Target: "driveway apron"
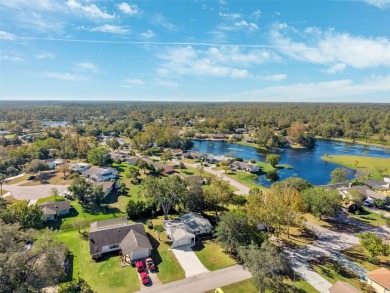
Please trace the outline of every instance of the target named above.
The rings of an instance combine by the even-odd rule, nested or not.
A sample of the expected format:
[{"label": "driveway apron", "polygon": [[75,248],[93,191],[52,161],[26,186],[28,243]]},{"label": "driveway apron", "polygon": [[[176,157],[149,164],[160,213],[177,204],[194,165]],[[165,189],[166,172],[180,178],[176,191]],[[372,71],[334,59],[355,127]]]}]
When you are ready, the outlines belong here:
[{"label": "driveway apron", "polygon": [[192,276],[203,273],[208,272],[209,272],[200,261],[193,250],[192,250],[190,245],[174,248],[171,249],[175,256],[178,261],[185,272],[185,274],[186,278]]}]

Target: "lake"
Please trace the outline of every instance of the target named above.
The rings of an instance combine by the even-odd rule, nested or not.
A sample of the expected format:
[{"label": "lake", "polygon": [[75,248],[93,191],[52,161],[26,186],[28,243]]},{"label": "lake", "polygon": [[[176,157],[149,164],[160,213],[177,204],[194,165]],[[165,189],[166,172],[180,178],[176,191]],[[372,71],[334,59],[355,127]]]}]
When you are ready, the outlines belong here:
[{"label": "lake", "polygon": [[[326,140],[316,140],[316,147],[313,149],[295,149],[287,148],[271,152],[281,155],[281,159],[280,164],[287,164],[292,166],[292,169],[279,169],[277,173],[278,175],[278,180],[282,180],[292,176],[303,178],[315,185],[321,185],[329,183],[331,179],[330,174],[335,168],[339,167],[339,165],[323,161],[321,157],[327,153],[330,155],[353,155],[368,156],[386,158],[390,158],[390,150],[383,148],[372,146],[334,141]],[[252,147],[239,145],[221,141],[207,141],[193,140],[194,145],[191,151],[196,151],[216,155],[225,155],[235,157],[240,157],[246,160],[250,160],[254,159],[258,161],[265,161],[267,153]],[[267,186],[271,185],[273,182],[266,179],[265,175],[261,175],[256,181],[262,185]],[[354,171],[350,170],[350,178],[354,177]]]}]

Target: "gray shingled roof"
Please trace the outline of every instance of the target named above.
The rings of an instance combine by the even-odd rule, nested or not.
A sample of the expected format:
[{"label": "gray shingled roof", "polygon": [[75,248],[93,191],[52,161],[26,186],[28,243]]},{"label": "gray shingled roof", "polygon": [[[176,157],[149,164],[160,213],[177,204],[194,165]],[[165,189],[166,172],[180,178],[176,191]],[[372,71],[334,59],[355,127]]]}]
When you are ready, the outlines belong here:
[{"label": "gray shingled roof", "polygon": [[142,235],[134,230],[131,230],[125,237],[121,242],[120,245],[122,252],[123,256],[125,254],[129,254],[133,251],[142,251],[146,249],[152,249],[152,246],[147,236]]},{"label": "gray shingled roof", "polygon": [[69,210],[71,208],[70,201],[65,201],[49,202],[47,201],[42,204],[38,206],[42,209],[47,208],[56,212],[57,212],[65,210]]}]

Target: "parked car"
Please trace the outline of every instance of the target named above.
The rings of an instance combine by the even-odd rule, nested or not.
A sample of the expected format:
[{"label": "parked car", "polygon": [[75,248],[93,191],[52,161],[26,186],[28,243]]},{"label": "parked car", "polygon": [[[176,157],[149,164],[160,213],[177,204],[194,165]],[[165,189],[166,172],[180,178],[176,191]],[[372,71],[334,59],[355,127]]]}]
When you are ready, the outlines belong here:
[{"label": "parked car", "polygon": [[149,283],[149,278],[146,272],[142,271],[140,274],[141,280],[143,285],[145,285]]},{"label": "parked car", "polygon": [[140,272],[144,272],[145,269],[144,265],[142,261],[137,261],[135,264],[135,266],[137,270],[137,272],[142,273]]},{"label": "parked car", "polygon": [[147,269],[152,270],[150,269],[155,269],[155,265],[152,259],[153,258],[147,258],[145,261]]}]

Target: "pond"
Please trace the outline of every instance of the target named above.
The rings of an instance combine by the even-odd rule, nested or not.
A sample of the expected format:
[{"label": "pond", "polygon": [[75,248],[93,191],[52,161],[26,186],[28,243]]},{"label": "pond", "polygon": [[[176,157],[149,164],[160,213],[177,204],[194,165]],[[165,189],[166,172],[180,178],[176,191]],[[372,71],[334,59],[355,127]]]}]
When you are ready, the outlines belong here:
[{"label": "pond", "polygon": [[[339,166],[335,164],[324,161],[320,158],[327,153],[330,155],[353,155],[368,156],[386,158],[390,158],[390,150],[383,148],[371,146],[326,140],[317,140],[315,149],[294,149],[288,148],[271,152],[280,154],[281,158],[280,164],[287,164],[292,166],[292,169],[279,169],[277,173],[279,181],[293,176],[303,178],[315,185],[321,185],[329,183],[330,179],[330,173]],[[192,150],[215,155],[226,155],[234,157],[240,157],[246,160],[254,159],[258,161],[265,161],[267,153],[252,147],[239,145],[221,141],[205,141],[193,140],[194,145]],[[273,182],[267,179],[265,175],[261,175],[256,181],[262,185],[267,186],[271,185]],[[354,177],[354,171],[350,170],[350,178]]]}]

